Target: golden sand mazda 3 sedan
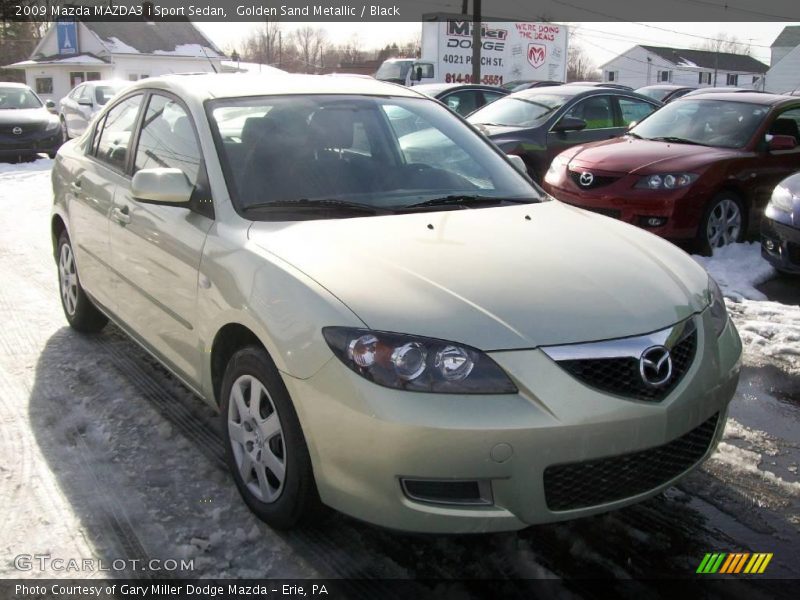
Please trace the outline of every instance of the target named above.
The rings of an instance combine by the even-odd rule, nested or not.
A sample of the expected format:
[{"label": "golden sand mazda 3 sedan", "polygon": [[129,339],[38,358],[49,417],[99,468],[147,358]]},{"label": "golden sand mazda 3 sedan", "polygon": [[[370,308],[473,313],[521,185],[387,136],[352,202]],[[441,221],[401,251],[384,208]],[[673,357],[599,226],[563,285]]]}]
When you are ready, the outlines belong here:
[{"label": "golden sand mazda 3 sedan", "polygon": [[719,441],[738,378],[741,344],[717,286],[691,258],[665,241],[631,226],[552,201],[474,128],[439,104],[407,88],[364,79],[297,76],[188,75],[149,79],[136,84],[111,101],[83,136],[61,148],[53,169],[54,203],[52,230],[63,308],[70,325],[81,332],[98,331],[111,319],[221,413],[229,466],[246,504],[261,518],[275,527],[292,527],[324,504],[363,520],[398,529],[435,533],[509,530],[606,511],[651,497],[701,463]]}]

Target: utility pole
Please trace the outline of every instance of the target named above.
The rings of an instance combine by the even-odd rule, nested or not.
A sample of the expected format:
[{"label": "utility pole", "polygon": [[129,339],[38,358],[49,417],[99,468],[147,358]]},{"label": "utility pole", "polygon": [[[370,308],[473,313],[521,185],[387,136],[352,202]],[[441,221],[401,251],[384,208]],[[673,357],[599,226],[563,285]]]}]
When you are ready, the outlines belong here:
[{"label": "utility pole", "polygon": [[472,47],[472,83],[480,83],[482,41],[481,32],[481,0],[473,0],[473,16]]}]

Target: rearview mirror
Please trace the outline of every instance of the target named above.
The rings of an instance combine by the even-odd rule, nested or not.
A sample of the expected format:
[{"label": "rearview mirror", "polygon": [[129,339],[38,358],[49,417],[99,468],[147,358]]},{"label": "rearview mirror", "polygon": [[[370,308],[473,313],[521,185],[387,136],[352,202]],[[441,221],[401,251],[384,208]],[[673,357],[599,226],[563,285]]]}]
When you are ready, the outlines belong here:
[{"label": "rearview mirror", "polygon": [[46,100],[45,105],[46,109],[51,112],[54,112],[56,107],[55,102],[52,100]]},{"label": "rearview mirror", "polygon": [[789,150],[794,149],[797,145],[797,141],[792,135],[772,135],[768,137],[768,149],[772,151]]},{"label": "rearview mirror", "polygon": [[527,168],[524,161],[520,156],[511,154],[506,155],[509,160],[514,166],[516,168],[522,173],[527,174]]},{"label": "rearview mirror", "polygon": [[552,131],[559,132],[575,131],[584,129],[588,124],[582,119],[571,117],[565,117],[553,126]]},{"label": "rearview mirror", "polygon": [[139,170],[133,177],[131,185],[132,195],[137,201],[162,204],[184,204],[189,202],[193,191],[193,187],[182,170],[175,168],[155,168]]}]

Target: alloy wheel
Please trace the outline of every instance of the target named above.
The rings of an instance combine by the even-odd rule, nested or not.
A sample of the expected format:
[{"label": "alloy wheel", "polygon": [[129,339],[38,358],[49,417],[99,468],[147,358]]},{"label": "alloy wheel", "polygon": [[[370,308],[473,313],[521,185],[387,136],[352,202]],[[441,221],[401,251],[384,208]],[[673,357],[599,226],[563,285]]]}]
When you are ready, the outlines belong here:
[{"label": "alloy wheel", "polygon": [[228,428],[231,445],[236,465],[243,482],[255,498],[265,503],[272,503],[279,498],[283,490],[286,473],[286,452],[282,425],[274,403],[268,391],[258,379],[250,375],[241,375],[232,385],[228,406]]},{"label": "alloy wheel", "polygon": [[738,204],[733,200],[726,198],[718,202],[712,209],[708,217],[706,232],[708,243],[711,248],[718,248],[738,241],[741,232],[742,224],[742,215]]},{"label": "alloy wheel", "polygon": [[73,316],[75,315],[78,299],[78,282],[73,253],[69,244],[62,244],[59,259],[59,275],[60,289],[65,309],[68,315]]}]

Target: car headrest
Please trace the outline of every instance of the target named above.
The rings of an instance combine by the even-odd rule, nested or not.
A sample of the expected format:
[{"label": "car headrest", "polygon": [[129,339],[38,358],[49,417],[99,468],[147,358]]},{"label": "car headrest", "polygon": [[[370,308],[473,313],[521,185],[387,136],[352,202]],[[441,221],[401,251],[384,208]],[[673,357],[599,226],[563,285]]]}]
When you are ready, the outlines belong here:
[{"label": "car headrest", "polygon": [[318,110],[312,115],[309,125],[315,148],[349,148],[353,146],[354,110],[348,109],[327,108]]},{"label": "car headrest", "polygon": [[264,117],[250,117],[245,120],[241,134],[242,144],[248,147],[252,147],[256,145],[258,141],[272,133],[273,127],[272,121]]},{"label": "car headrest", "polygon": [[177,137],[187,140],[194,140],[194,133],[190,122],[188,116],[179,116],[174,122],[172,126],[172,134]]}]

